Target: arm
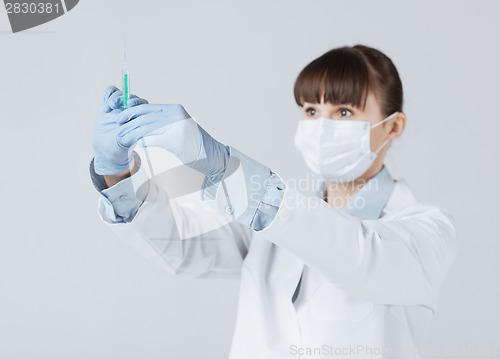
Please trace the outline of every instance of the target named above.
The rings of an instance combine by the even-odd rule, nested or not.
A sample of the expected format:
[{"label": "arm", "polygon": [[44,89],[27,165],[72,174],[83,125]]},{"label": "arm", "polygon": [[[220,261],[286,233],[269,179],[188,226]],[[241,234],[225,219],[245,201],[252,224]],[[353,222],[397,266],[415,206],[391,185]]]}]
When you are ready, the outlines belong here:
[{"label": "arm", "polygon": [[128,169],[122,173],[114,175],[104,176],[104,180],[108,188],[113,186],[122,180],[127,178],[131,176],[131,172],[130,169]]},{"label": "arm", "polygon": [[[434,207],[415,204],[378,220],[362,220],[330,206],[319,198],[308,196],[286,187],[271,171],[267,177],[256,175],[264,166],[253,160],[253,165],[243,164],[251,174],[247,177],[254,181],[242,181],[232,177],[232,186],[225,192],[219,190],[216,195],[220,203],[231,202],[238,212],[247,214],[238,217],[237,221],[250,227],[255,231],[254,240],[267,240],[292,253],[331,282],[348,293],[377,303],[401,305],[428,304],[434,300],[456,255],[458,240],[452,217],[444,210]],[[258,200],[252,202],[240,199],[241,193]],[[247,157],[232,148],[232,157]],[[231,181],[230,175],[223,180]]]},{"label": "arm", "polygon": [[[296,255],[330,281],[347,292],[380,304],[411,305],[430,304],[436,297],[456,254],[458,241],[454,225],[449,214],[442,209],[421,205],[415,205],[405,209],[398,213],[386,216],[378,220],[361,220],[329,206],[318,198],[307,197],[293,190],[287,190],[275,220],[272,225],[259,232],[255,240],[266,239]],[[300,203],[309,203],[308,208],[301,206]]]},{"label": "arm", "polygon": [[[98,209],[101,219],[120,237],[139,253],[166,271],[174,275],[203,278],[210,277],[235,277],[239,276],[242,263],[250,245],[252,234],[250,229],[225,217],[209,207],[192,203],[178,204],[170,199],[167,194],[150,181],[142,183],[147,184],[147,190],[137,191],[133,181],[143,181],[145,174],[140,169],[130,177],[125,178],[110,188],[101,190],[101,196]],[[91,175],[95,184],[99,181],[98,176],[91,167]]]}]

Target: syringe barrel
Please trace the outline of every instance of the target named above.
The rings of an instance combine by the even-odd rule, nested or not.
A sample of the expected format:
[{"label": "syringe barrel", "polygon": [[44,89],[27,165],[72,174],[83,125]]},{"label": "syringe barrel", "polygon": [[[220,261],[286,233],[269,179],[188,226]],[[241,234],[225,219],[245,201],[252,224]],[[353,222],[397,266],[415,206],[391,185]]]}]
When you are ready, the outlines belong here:
[{"label": "syringe barrel", "polygon": [[126,108],[128,107],[127,103],[129,98],[130,98],[130,76],[129,72],[127,68],[126,68],[122,70],[122,77],[123,83],[122,87],[123,99],[123,107]]}]

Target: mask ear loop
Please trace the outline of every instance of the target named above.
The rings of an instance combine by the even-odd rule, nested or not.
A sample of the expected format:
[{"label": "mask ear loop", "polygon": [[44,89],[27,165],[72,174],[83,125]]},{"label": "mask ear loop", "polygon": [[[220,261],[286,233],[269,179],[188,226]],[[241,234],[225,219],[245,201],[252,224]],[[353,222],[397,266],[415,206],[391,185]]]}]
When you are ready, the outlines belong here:
[{"label": "mask ear loop", "polygon": [[400,112],[394,112],[394,113],[382,120],[374,125],[371,126],[372,129],[382,124],[383,123],[388,121],[397,115]]},{"label": "mask ear loop", "polygon": [[389,141],[387,138],[374,152],[374,154],[378,154],[381,150]]},{"label": "mask ear loop", "polygon": [[[397,112],[395,112],[389,116],[371,127],[371,129],[375,128],[376,127],[385,122],[386,122],[394,117],[399,113]],[[374,152],[376,154],[378,154],[381,150],[389,141],[387,138]]]}]

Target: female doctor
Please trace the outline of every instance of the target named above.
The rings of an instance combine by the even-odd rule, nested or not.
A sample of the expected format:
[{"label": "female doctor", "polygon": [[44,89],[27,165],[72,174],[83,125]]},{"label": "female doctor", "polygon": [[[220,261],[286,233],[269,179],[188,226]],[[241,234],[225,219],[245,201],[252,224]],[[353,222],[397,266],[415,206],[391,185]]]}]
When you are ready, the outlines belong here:
[{"label": "female doctor", "polygon": [[[294,143],[310,169],[323,179],[316,196],[307,195],[286,185],[277,173],[233,148],[216,141],[179,105],[153,105],[138,97],[132,97],[123,111],[122,94],[115,86],[106,90],[102,109],[96,121],[93,141],[95,156],[90,167],[92,181],[101,194],[99,212],[102,219],[126,241],[144,255],[172,274],[194,277],[214,277],[241,276],[237,321],[230,353],[231,359],[365,357],[419,358],[436,309],[439,292],[457,251],[458,241],[452,218],[447,210],[418,202],[404,180],[394,180],[384,165],[384,159],[390,144],[405,128],[402,85],[396,68],[387,56],[374,48],[359,45],[333,49],[308,64],[296,79],[294,93],[296,102],[303,109],[304,119],[299,121]],[[179,205],[153,180],[140,182],[144,172],[140,157],[131,149],[138,143],[145,147],[159,147],[173,154],[195,174],[202,174],[204,179],[200,190],[203,199],[199,205]]]}]

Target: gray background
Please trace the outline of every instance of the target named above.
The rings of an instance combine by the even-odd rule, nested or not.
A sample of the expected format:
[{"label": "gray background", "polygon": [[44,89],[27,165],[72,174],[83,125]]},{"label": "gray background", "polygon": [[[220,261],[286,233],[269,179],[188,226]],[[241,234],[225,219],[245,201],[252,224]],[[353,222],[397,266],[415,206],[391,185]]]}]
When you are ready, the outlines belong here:
[{"label": "gray background", "polygon": [[393,59],[403,79],[408,126],[403,137],[393,145],[387,163],[394,177],[405,177],[420,201],[449,208],[457,220],[462,247],[441,294],[430,342],[443,350],[461,345],[491,346],[500,344],[499,233],[499,123],[498,114],[500,49],[498,40],[500,7],[499,1],[237,1],[165,1],[85,0],[67,15],[27,32],[12,35],[4,9],[0,9],[1,204],[0,227],[0,358],[226,358],[233,332],[239,283],[235,280],[195,280],[172,277],[136,254],[99,221],[96,210],[98,195],[88,179],[88,164],[93,154],[91,146],[92,129],[104,87],[113,83],[119,86],[124,32],[127,36],[132,91],[154,102],[182,103],[213,136],[263,162],[286,178],[302,178],[308,172],[292,142],[300,114],[292,98],[292,87],[297,73],[310,61],[333,47],[362,43],[381,49]]}]

